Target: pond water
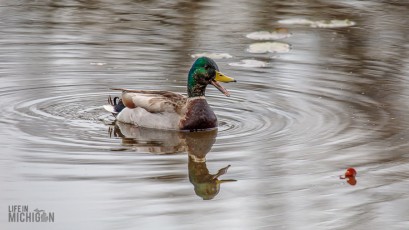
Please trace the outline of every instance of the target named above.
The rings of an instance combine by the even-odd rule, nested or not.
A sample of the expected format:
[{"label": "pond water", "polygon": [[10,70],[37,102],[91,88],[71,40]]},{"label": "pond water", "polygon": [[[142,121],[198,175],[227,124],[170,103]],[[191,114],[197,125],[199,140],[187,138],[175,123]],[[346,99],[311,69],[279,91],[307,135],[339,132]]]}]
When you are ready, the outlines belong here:
[{"label": "pond water", "polygon": [[[149,1],[36,1],[21,0],[0,3],[0,145],[0,229],[311,229],[408,229],[409,223],[409,39],[409,4],[402,1],[269,1],[167,1],[163,0]],[[232,96],[227,98],[210,85],[207,91],[207,100],[220,120],[218,131],[200,133],[185,133],[144,129],[114,122],[114,118],[102,108],[109,95],[120,96],[109,87],[169,90],[185,94],[187,73],[195,57],[204,54],[214,58],[222,72],[237,79],[237,83],[224,84]],[[54,223],[15,223],[8,221],[11,205],[27,205],[30,211],[37,209],[55,213]],[[339,178],[349,166],[357,169],[356,184]]]}]

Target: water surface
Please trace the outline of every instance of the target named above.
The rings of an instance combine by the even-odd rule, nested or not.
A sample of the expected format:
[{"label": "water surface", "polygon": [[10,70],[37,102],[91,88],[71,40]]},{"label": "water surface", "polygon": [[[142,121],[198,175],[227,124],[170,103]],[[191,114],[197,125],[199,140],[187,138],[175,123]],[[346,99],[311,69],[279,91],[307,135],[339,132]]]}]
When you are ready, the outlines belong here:
[{"label": "water surface", "polygon": [[[0,229],[246,229],[406,229],[409,225],[409,145],[409,33],[408,18],[409,4],[354,1],[236,1],[234,5],[229,1],[114,1],[24,1],[0,2],[0,107],[0,183]],[[207,91],[208,101],[219,118],[219,131],[198,134],[143,129],[115,123],[111,115],[103,110],[108,95],[119,96],[108,87],[169,90],[184,93],[188,71],[195,55],[201,53],[214,54],[221,71],[236,78],[239,83],[225,84],[232,96],[227,98],[210,85]],[[55,223],[8,223],[8,205],[28,205],[31,210],[38,208],[55,213]],[[248,38],[247,34],[263,31],[275,32],[278,27],[289,33],[280,39],[264,41],[287,44],[290,49],[261,52],[248,52],[251,45],[262,41]],[[357,183],[354,187],[338,178],[349,166],[358,170]],[[328,25],[329,20],[347,20],[344,26]]]}]

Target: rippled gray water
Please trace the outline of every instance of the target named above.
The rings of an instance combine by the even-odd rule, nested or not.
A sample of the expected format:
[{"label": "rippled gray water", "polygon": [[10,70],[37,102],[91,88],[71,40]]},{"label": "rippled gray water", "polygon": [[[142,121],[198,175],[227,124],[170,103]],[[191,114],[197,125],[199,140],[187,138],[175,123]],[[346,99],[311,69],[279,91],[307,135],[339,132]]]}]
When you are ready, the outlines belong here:
[{"label": "rippled gray water", "polygon": [[[12,1],[0,3],[0,145],[0,229],[309,229],[409,229],[409,224],[409,76],[409,3],[370,1],[235,1],[199,1],[192,3],[181,1],[66,1]],[[188,69],[194,60],[191,55],[202,53],[229,54],[216,61],[222,71],[238,80],[236,84],[225,84],[232,94],[229,99],[210,86],[207,92],[208,101],[219,118],[218,132],[184,133],[144,129],[122,124],[115,124],[111,115],[102,109],[108,95],[117,95],[109,87],[169,90],[184,93]],[[278,41],[292,46],[289,52],[254,54],[247,48],[258,41],[247,38],[248,33],[285,27],[291,35]],[[8,221],[8,205],[28,205],[30,210],[37,208],[55,213],[55,223],[12,223]],[[357,24],[338,28],[323,28],[303,23],[279,24],[280,20],[288,19],[329,20],[347,20]],[[358,171],[356,186],[352,186],[339,178],[351,166]],[[249,59],[263,62],[264,68],[236,64]]]}]

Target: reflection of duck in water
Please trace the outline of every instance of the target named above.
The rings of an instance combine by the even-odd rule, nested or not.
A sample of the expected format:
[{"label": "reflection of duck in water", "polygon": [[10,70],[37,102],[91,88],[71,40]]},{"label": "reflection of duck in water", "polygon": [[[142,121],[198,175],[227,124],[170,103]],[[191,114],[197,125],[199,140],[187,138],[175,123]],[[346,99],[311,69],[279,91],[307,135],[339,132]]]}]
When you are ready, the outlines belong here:
[{"label": "reflection of duck in water", "polygon": [[219,192],[220,188],[220,184],[226,182],[233,182],[237,180],[219,180],[218,178],[226,173],[230,165],[227,166],[219,170],[217,174],[210,174],[208,169],[206,165],[206,161],[194,161],[195,157],[191,157],[189,154],[189,161],[188,165],[189,171],[189,178],[190,182],[194,185],[194,189],[196,194],[201,197],[205,200],[209,200],[214,198]]},{"label": "reflection of duck in water", "polygon": [[210,174],[206,164],[206,155],[211,149],[215,141],[217,134],[217,130],[207,132],[203,132],[189,133],[189,135],[185,136],[187,150],[189,157],[188,167],[189,171],[189,178],[190,182],[194,185],[194,189],[196,194],[201,197],[205,200],[213,199],[219,192],[220,188],[220,184],[224,182],[234,181],[236,180],[219,180],[218,178],[226,173],[230,165],[227,166],[221,169],[215,174]]},{"label": "reflection of duck in water", "polygon": [[186,147],[184,139],[180,137],[180,132],[175,131],[161,130],[150,129],[136,126],[119,122],[116,122],[114,127],[110,127],[109,130],[110,136],[118,137],[122,137],[122,144],[127,148],[113,149],[114,151],[128,150],[130,146],[133,150],[139,152],[143,152],[159,154],[169,154],[178,153],[186,151]]},{"label": "reflection of duck in water", "polygon": [[183,132],[148,129],[126,124],[120,122],[116,122],[115,127],[110,129],[110,135],[122,138],[122,143],[127,146],[130,146],[138,151],[159,154],[169,154],[183,152],[188,152],[189,158],[188,169],[190,182],[194,185],[194,189],[196,194],[206,200],[214,198],[219,192],[221,183],[227,182],[236,180],[219,180],[218,178],[226,173],[230,165],[221,169],[215,174],[210,174],[206,164],[206,156],[215,142],[217,134],[217,130],[212,130],[204,132]]}]

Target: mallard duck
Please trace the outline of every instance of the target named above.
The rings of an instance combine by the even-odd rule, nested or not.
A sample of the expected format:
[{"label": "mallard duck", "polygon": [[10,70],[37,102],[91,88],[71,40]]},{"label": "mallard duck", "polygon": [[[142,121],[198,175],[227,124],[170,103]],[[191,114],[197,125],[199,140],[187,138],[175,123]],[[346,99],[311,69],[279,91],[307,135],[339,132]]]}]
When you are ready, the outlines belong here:
[{"label": "mallard duck", "polygon": [[105,105],[104,108],[115,116],[118,121],[148,128],[176,130],[183,130],[190,131],[205,130],[217,128],[218,125],[216,116],[206,100],[205,95],[205,91],[208,84],[213,85],[225,95],[229,96],[228,91],[218,82],[237,82],[232,78],[221,73],[217,65],[211,58],[205,57],[199,57],[193,64],[188,74],[187,89],[187,96],[172,92],[166,91],[142,90],[134,90],[119,88],[113,88],[113,90],[121,90],[122,94],[121,99],[108,97],[109,105]]}]

